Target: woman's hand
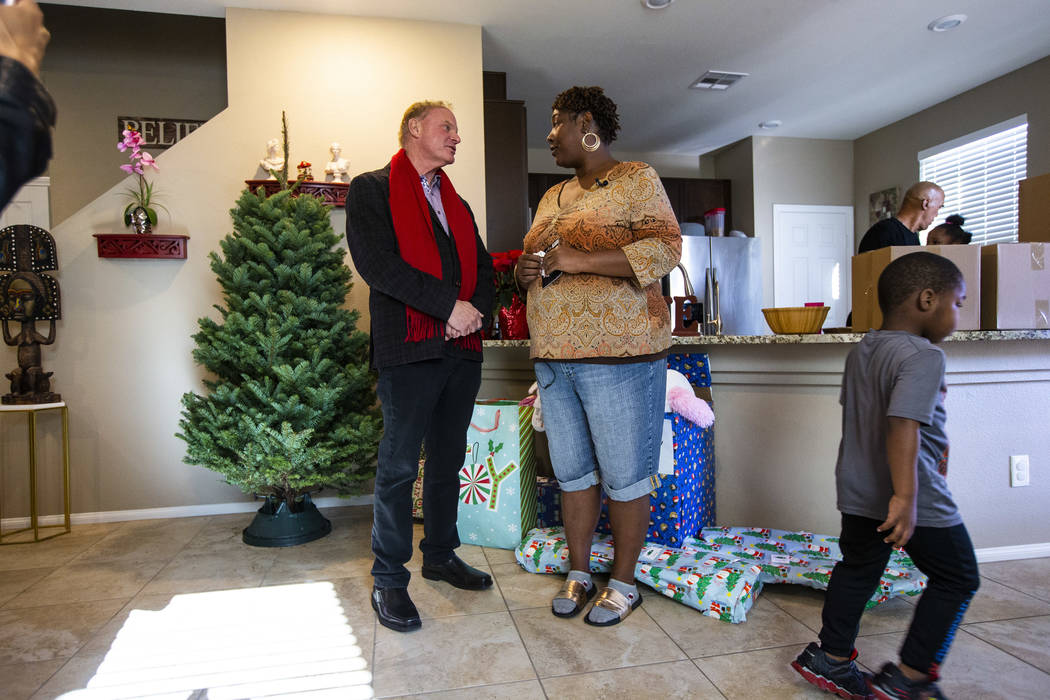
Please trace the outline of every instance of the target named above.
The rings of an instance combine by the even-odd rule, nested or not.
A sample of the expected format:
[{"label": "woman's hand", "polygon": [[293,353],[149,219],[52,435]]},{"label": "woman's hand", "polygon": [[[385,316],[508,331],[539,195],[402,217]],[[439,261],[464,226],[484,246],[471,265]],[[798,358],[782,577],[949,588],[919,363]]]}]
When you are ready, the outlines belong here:
[{"label": "woman's hand", "polygon": [[585,252],[565,244],[561,244],[546,253],[542,261],[544,273],[549,275],[555,271],[559,270],[565,273],[575,274],[588,271],[585,267],[588,256]]},{"label": "woman's hand", "polygon": [[515,276],[520,289],[527,289],[530,284],[541,276],[543,258],[533,254],[523,254],[518,257],[515,267]]}]

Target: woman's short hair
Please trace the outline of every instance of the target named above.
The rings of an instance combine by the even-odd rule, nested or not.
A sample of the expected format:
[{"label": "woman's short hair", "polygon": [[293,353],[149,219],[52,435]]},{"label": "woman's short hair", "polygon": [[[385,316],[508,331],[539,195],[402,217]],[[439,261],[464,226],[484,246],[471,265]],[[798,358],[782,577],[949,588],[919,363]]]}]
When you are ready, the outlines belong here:
[{"label": "woman's short hair", "polygon": [[879,306],[884,316],[903,303],[915,292],[930,288],[936,295],[955,288],[964,281],[963,275],[957,266],[949,259],[929,252],[915,252],[896,259],[889,263],[879,277],[877,289]]},{"label": "woman's short hair", "polygon": [[407,108],[401,121],[398,138],[400,146],[404,147],[408,136],[409,130],[408,124],[411,119],[423,119],[430,110],[437,108],[444,108],[452,111],[451,104],[444,101],[437,101],[427,100],[414,103]]},{"label": "woman's short hair", "polygon": [[969,244],[972,239],[972,233],[965,231],[962,227],[965,222],[964,216],[958,214],[954,214],[947,217],[944,223],[935,227],[934,230],[939,230],[948,237],[952,244]]},{"label": "woman's short hair", "polygon": [[585,112],[590,112],[594,121],[596,132],[604,142],[609,143],[615,140],[620,127],[617,111],[617,105],[606,95],[601,87],[595,86],[585,87],[575,86],[558,94],[552,105],[552,110],[566,111],[576,116]]}]

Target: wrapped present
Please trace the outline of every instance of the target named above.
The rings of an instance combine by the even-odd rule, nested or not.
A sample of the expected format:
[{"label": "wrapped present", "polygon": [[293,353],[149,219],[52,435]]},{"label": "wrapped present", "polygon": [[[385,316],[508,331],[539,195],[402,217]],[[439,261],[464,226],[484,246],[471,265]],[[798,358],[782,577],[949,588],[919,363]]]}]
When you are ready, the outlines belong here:
[{"label": "wrapped present", "polygon": [[[731,527],[712,527],[701,530],[699,541],[716,548],[719,556],[754,563],[761,567],[763,582],[799,584],[826,591],[835,563],[842,559],[837,537],[810,533],[763,528]],[[905,552],[894,549],[878,586],[867,604],[868,609],[895,596],[918,596],[926,587],[926,576],[919,571]]]},{"label": "wrapped present", "polygon": [[537,507],[536,475],[533,449],[532,406],[519,406],[518,402],[509,400],[478,400],[475,405],[467,436],[465,461],[459,473],[458,527],[460,540],[464,543],[512,550],[519,543],[523,534],[535,526]]},{"label": "wrapped present", "polygon": [[537,476],[537,519],[536,526],[540,528],[556,527],[562,525],[561,504],[561,494],[559,485],[556,479],[549,477]]},{"label": "wrapped present", "polygon": [[711,371],[707,353],[670,353],[667,359],[667,368],[681,372],[695,389],[712,387]]},{"label": "wrapped present", "polygon": [[412,493],[412,518],[423,520],[423,484],[425,460],[420,458],[418,466],[418,472],[417,477],[413,484]]},{"label": "wrapped present", "polygon": [[[690,539],[684,548],[668,548],[648,542],[640,554],[635,570],[636,580],[675,600],[695,609],[706,615],[735,623],[743,622],[761,588],[760,567],[748,562],[722,560],[710,557],[706,545]],[[561,528],[538,528],[529,533],[515,551],[517,562],[531,573],[568,573],[570,566],[564,534]],[[590,567],[591,573],[605,573],[611,570],[614,553],[611,535],[596,533],[592,544]]]},{"label": "wrapped present", "polygon": [[[666,459],[662,457],[660,471],[660,485],[650,493],[650,521],[645,540],[671,547],[680,546],[686,538],[695,536],[701,528],[715,525],[715,476],[713,427],[701,428],[678,414],[665,414],[665,421],[670,423],[672,456]],[[597,531],[604,533],[610,533],[607,502],[604,498]]]},{"label": "wrapped present", "polygon": [[[679,547],[666,547],[657,543],[645,542],[635,568],[636,580],[671,598],[710,616],[734,623],[742,622],[765,583],[793,583],[826,590],[836,562],[842,559],[836,537],[761,528],[724,527],[703,529],[698,538],[686,538]],[[562,528],[538,528],[529,532],[515,551],[517,561],[526,570],[533,573],[567,574],[570,568],[568,551]],[[872,607],[894,596],[918,596],[926,587],[926,578],[905,554],[895,550],[867,607]],[[610,535],[596,532],[592,544],[589,569],[595,574],[611,571],[615,548]]]}]

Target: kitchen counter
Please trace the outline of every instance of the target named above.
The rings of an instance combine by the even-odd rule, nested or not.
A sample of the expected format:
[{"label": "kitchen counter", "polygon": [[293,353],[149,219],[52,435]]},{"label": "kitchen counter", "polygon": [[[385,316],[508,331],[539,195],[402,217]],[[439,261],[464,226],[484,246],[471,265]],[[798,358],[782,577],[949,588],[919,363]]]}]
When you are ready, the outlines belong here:
[{"label": "kitchen counter", "polygon": [[[834,469],[841,432],[841,408],[838,401],[846,355],[864,335],[856,332],[803,335],[709,336],[675,337],[672,352],[707,352],[710,359],[715,417],[717,523],[837,533],[840,518],[835,507]],[[1047,507],[1050,495],[1050,330],[958,331],[941,344],[947,359],[947,424],[951,447],[949,483],[984,560],[1035,555],[1050,556],[1050,522]],[[523,397],[535,378],[527,340],[485,341],[481,397]],[[1030,455],[1032,479],[1029,488],[1009,487],[1009,456]]]},{"label": "kitchen counter", "polygon": [[[682,336],[672,337],[672,346],[750,345],[819,344],[857,343],[864,333],[844,332],[845,333],[761,335]],[[1050,340],[1050,329],[1026,329],[1024,330],[991,330],[957,331],[942,342],[1002,341],[1023,340]],[[529,347],[529,340],[484,340],[483,344],[485,348]]]}]

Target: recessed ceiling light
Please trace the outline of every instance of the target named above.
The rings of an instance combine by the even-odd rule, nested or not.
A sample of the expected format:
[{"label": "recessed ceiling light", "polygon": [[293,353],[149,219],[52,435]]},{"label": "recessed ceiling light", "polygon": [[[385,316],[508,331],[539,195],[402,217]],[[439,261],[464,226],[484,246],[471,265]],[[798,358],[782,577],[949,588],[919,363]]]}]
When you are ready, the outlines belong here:
[{"label": "recessed ceiling light", "polygon": [[930,22],[927,26],[928,30],[934,32],[943,32],[948,31],[957,27],[963,23],[967,19],[967,15],[963,14],[952,14],[936,19]]},{"label": "recessed ceiling light", "polygon": [[781,120],[768,120],[759,123],[758,127],[762,129],[774,129],[779,127],[783,124]]},{"label": "recessed ceiling light", "polygon": [[645,8],[655,10],[664,9],[674,2],[674,0],[641,0],[641,3]]}]

